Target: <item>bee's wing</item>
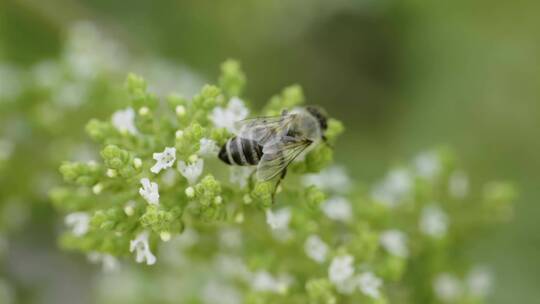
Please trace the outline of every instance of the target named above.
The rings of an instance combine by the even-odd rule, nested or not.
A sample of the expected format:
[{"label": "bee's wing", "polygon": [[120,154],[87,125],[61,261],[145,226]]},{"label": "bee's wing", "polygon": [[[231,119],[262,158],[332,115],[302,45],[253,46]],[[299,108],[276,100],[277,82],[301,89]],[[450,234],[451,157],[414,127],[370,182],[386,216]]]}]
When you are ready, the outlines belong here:
[{"label": "bee's wing", "polygon": [[235,128],[237,131],[236,135],[241,138],[252,140],[263,146],[267,145],[271,145],[277,142],[279,142],[286,133],[291,122],[296,116],[295,114],[289,114],[287,115],[275,116],[261,117],[239,121],[235,123]]},{"label": "bee's wing", "polygon": [[282,141],[274,143],[275,144],[265,146],[263,149],[263,155],[257,167],[257,178],[261,181],[267,181],[276,177],[301,153],[313,142],[311,140],[304,138],[297,138],[285,136]]}]

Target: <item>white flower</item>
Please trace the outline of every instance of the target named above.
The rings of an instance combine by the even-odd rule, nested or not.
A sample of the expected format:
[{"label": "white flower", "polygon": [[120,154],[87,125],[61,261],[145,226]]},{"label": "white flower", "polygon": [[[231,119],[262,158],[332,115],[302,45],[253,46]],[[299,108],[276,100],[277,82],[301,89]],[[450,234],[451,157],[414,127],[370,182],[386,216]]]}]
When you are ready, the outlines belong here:
[{"label": "white flower", "polygon": [[201,159],[197,159],[195,162],[188,165],[183,161],[182,160],[178,162],[178,169],[182,176],[184,176],[188,181],[190,185],[191,185],[195,184],[200,175],[202,174],[204,165],[204,161]]},{"label": "white flower", "polygon": [[211,281],[204,288],[202,293],[202,297],[203,303],[208,304],[213,304],[217,303],[224,304],[241,304],[242,302],[241,294],[234,288],[230,286],[223,284],[219,282]]},{"label": "white flower", "polygon": [[113,126],[121,133],[128,133],[135,136],[138,132],[135,126],[135,111],[130,107],[123,110],[116,111],[111,118]]},{"label": "white flower", "polygon": [[81,236],[87,233],[89,229],[89,225],[91,217],[87,213],[83,212],[73,212],[75,213],[68,214],[65,218],[65,224],[72,229],[72,233],[77,236]]},{"label": "white flower", "polygon": [[319,263],[323,263],[326,259],[329,250],[328,245],[321,240],[319,236],[315,235],[310,235],[306,240],[304,245],[304,249],[308,257]]},{"label": "white flower", "polygon": [[270,209],[267,209],[266,214],[266,221],[269,226],[274,230],[285,230],[287,229],[291,219],[291,212],[289,208],[283,208],[274,212]]},{"label": "white flower", "polygon": [[130,241],[130,252],[136,252],[136,262],[141,263],[145,261],[147,265],[152,265],[156,263],[156,258],[150,250],[149,241],[149,231],[143,231],[137,235],[135,239]]},{"label": "white flower", "polygon": [[403,169],[397,169],[391,171],[385,178],[385,179],[377,184],[372,191],[371,195],[372,199],[379,203],[385,204],[389,207],[394,207],[396,206],[409,196],[413,184],[413,180],[411,174],[407,170]]},{"label": "white flower", "polygon": [[256,291],[267,292],[272,292],[280,294],[284,294],[287,290],[292,281],[291,277],[287,275],[282,275],[276,278],[266,271],[257,271],[253,276],[252,281],[251,279],[252,284],[252,288]]},{"label": "white flower", "polygon": [[326,169],[317,174],[310,174],[304,175],[302,180],[304,185],[307,186],[314,185],[323,190],[327,191],[331,191],[339,193],[344,193],[348,191],[351,186],[351,182],[349,178],[346,173],[344,168],[339,166],[333,166]]},{"label": "white flower", "polygon": [[230,182],[237,185],[242,189],[246,187],[248,183],[248,180],[251,175],[255,169],[251,167],[241,166],[230,166],[229,169],[229,176]]},{"label": "white flower", "polygon": [[148,178],[142,178],[140,181],[141,185],[142,183],[142,188],[139,189],[139,194],[150,204],[155,205],[159,205],[159,196],[158,187],[157,183],[151,182],[150,182]]},{"label": "white flower", "polygon": [[97,252],[90,252],[87,256],[88,260],[93,263],[102,263],[102,266],[103,272],[111,272],[115,271],[119,269],[119,262],[117,258],[111,255]]},{"label": "white flower", "polygon": [[440,238],[446,235],[447,230],[448,226],[448,218],[445,212],[441,208],[434,204],[424,207],[421,213],[419,227],[420,227],[420,231],[426,235],[436,238]]},{"label": "white flower", "polygon": [[249,113],[242,100],[237,97],[232,97],[228,103],[227,108],[218,107],[214,108],[210,116],[210,119],[217,128],[226,128],[229,132],[234,133],[235,131],[235,123],[246,118]]},{"label": "white flower", "polygon": [[461,282],[454,276],[448,273],[444,273],[438,275],[434,280],[433,284],[434,292],[437,298],[442,301],[447,303],[452,302],[456,300],[462,295],[463,289]]},{"label": "white flower", "polygon": [[450,195],[455,198],[461,199],[468,195],[469,187],[469,181],[468,177],[464,172],[460,171],[456,171],[450,176],[449,181],[448,190]]},{"label": "white flower", "polygon": [[352,217],[352,208],[349,202],[345,198],[341,197],[335,197],[328,200],[323,204],[321,208],[328,218],[338,221],[348,222]]},{"label": "white flower", "polygon": [[214,140],[206,138],[202,138],[201,140],[200,138],[200,147],[198,153],[201,157],[214,157],[218,154],[219,148]]},{"label": "white flower", "polygon": [[381,246],[391,254],[399,257],[404,258],[408,257],[407,236],[402,232],[398,230],[388,230],[381,233],[380,242]]},{"label": "white flower", "polygon": [[427,179],[433,179],[437,177],[441,170],[441,163],[438,155],[434,152],[424,152],[417,156],[414,161],[415,167],[418,174],[420,176]]},{"label": "white flower", "polygon": [[483,267],[474,267],[468,275],[466,280],[467,286],[471,294],[481,297],[487,296],[490,292],[492,288],[493,282],[493,276],[490,270]]},{"label": "white flower", "polygon": [[13,153],[14,147],[13,143],[9,141],[0,139],[0,161],[5,160],[7,160],[11,155]]},{"label": "white flower", "polygon": [[372,298],[378,299],[380,296],[380,292],[379,290],[382,285],[382,280],[376,276],[371,272],[364,272],[357,277],[358,286],[361,292],[366,295]]},{"label": "white flower", "polygon": [[350,255],[344,255],[342,256],[338,256],[333,258],[329,267],[328,273],[329,275],[329,279],[333,284],[337,285],[341,284],[353,276],[354,271],[354,267],[353,265],[354,261],[354,257]]},{"label": "white flower", "polygon": [[176,149],[173,147],[166,147],[164,151],[161,153],[153,153],[153,159],[156,160],[156,164],[150,169],[151,172],[156,174],[160,172],[161,170],[169,168],[173,166],[176,159]]}]

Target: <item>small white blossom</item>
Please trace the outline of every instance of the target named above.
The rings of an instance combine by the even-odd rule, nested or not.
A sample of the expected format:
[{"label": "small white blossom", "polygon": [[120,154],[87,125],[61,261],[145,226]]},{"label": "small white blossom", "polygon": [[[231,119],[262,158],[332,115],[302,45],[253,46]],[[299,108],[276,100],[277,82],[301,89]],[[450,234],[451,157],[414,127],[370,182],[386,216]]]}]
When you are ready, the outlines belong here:
[{"label": "small white blossom", "polygon": [[123,211],[124,209],[124,213],[128,216],[130,216],[134,215],[135,211],[135,207],[136,205],[135,201],[131,200],[125,204]]},{"label": "small white blossom", "polygon": [[217,128],[226,128],[229,132],[234,133],[235,131],[235,123],[246,118],[249,113],[242,100],[237,97],[234,97],[230,99],[226,108],[218,107],[214,108],[210,116],[210,119]]},{"label": "small white blossom", "polygon": [[199,144],[200,142],[200,147],[198,153],[201,157],[214,157],[218,154],[219,148],[214,140],[206,138],[201,138]]},{"label": "small white blossom", "polygon": [[256,291],[267,292],[272,292],[280,294],[285,294],[288,288],[292,281],[289,275],[283,275],[276,277],[273,276],[269,273],[265,271],[257,271],[253,276],[252,281],[251,279],[252,284],[252,288]]},{"label": "small white blossom", "polygon": [[193,187],[190,186],[186,188],[185,191],[186,196],[190,198],[194,197],[195,193],[195,191]]},{"label": "small white blossom", "polygon": [[463,288],[461,283],[456,277],[452,275],[447,273],[443,273],[438,275],[434,280],[433,284],[434,292],[437,298],[443,302],[450,303],[454,302],[461,296],[463,292]]},{"label": "small white blossom", "polygon": [[128,133],[135,136],[138,132],[135,125],[135,112],[132,107],[128,107],[128,108],[121,110],[115,112],[111,118],[113,126],[121,133]]},{"label": "small white blossom", "polygon": [[13,143],[9,141],[0,139],[0,161],[9,159],[12,153],[13,153],[14,147]]},{"label": "small white blossom", "polygon": [[142,188],[139,189],[139,194],[150,204],[155,205],[159,205],[159,197],[158,187],[157,183],[153,182],[152,182],[147,178],[142,178],[140,181],[141,185],[142,183]]},{"label": "small white blossom", "polygon": [[176,149],[173,147],[166,147],[164,151],[161,153],[153,153],[153,159],[156,160],[156,164],[150,169],[151,172],[156,174],[160,172],[161,170],[169,168],[173,166],[176,159]]},{"label": "small white blossom", "polygon": [[142,167],[142,160],[139,158],[134,158],[133,160],[133,164],[136,169],[138,169]]},{"label": "small white blossom", "polygon": [[474,267],[471,271],[467,276],[466,280],[467,286],[471,294],[480,297],[486,297],[490,292],[492,288],[493,284],[493,276],[490,270],[483,267]]},{"label": "small white blossom", "polygon": [[468,177],[464,172],[460,171],[456,171],[450,176],[449,181],[448,190],[450,195],[455,198],[461,199],[467,196],[467,195],[469,191],[469,181]]},{"label": "small white blossom", "polygon": [[248,183],[249,178],[254,171],[255,169],[250,167],[242,166],[230,166],[229,171],[229,176],[230,182],[237,185],[242,189],[246,187]]},{"label": "small white blossom", "polygon": [[437,205],[434,204],[424,207],[421,213],[419,226],[422,233],[429,236],[436,238],[440,238],[445,236],[448,228],[448,217],[444,211]]},{"label": "small white blossom", "polygon": [[202,159],[197,159],[195,162],[188,165],[183,161],[182,160],[178,162],[178,169],[182,176],[183,176],[187,179],[189,184],[191,185],[195,184],[197,180],[202,173],[203,171],[204,163]]},{"label": "small white blossom", "polygon": [[243,301],[240,293],[236,289],[232,287],[219,282],[212,281],[203,288],[202,297],[203,303],[208,304],[213,304],[217,303],[224,304],[241,304]]},{"label": "small white blossom", "polygon": [[379,289],[381,288],[383,282],[380,278],[376,276],[371,272],[365,272],[360,274],[357,278],[358,286],[361,292],[366,295],[372,298],[376,299],[380,298],[380,293]]},{"label": "small white blossom", "polygon": [[417,156],[414,161],[415,167],[418,175],[422,177],[430,180],[436,178],[439,174],[441,170],[441,162],[437,153],[433,152],[424,152]]},{"label": "small white blossom", "polygon": [[391,254],[399,257],[404,258],[408,257],[407,236],[402,232],[398,230],[388,230],[381,233],[380,239],[380,243],[383,248]]},{"label": "small white blossom", "polygon": [[408,198],[413,185],[413,179],[410,173],[404,169],[397,169],[391,171],[385,178],[385,179],[377,184],[371,192],[372,199],[379,203],[385,204],[389,207],[394,207],[400,204],[403,200]]},{"label": "small white blossom", "polygon": [[73,234],[77,236],[81,236],[87,233],[89,229],[90,218],[91,219],[90,215],[84,212],[73,212],[75,213],[68,214],[65,218],[65,224],[69,227],[71,228]]},{"label": "small white blossom", "polygon": [[354,261],[354,257],[350,255],[344,255],[342,256],[338,256],[333,258],[329,267],[328,273],[330,281],[335,285],[340,285],[352,277],[354,273],[354,267],[353,265]]},{"label": "small white blossom", "polygon": [[270,209],[267,209],[266,214],[266,221],[269,226],[274,230],[279,230],[288,229],[288,226],[290,222],[292,214],[291,215],[291,210],[288,208],[283,208],[274,212]]},{"label": "small white blossom", "polygon": [[323,204],[321,208],[328,218],[333,220],[347,222],[352,219],[352,209],[351,205],[345,198],[341,197],[335,197],[328,200]]},{"label": "small white blossom", "polygon": [[111,255],[97,252],[90,252],[87,256],[88,260],[93,263],[96,264],[98,263],[102,263],[102,270],[107,273],[112,272],[118,270],[120,265],[118,259],[115,257]]},{"label": "small white blossom", "polygon": [[333,166],[322,171],[317,174],[310,174],[304,175],[302,180],[304,185],[307,186],[314,185],[323,190],[327,191],[331,191],[339,193],[345,193],[349,190],[351,186],[351,182],[344,168],[339,166]]},{"label": "small white blossom", "polygon": [[316,235],[310,235],[306,240],[304,245],[304,249],[308,257],[319,263],[323,263],[326,259],[329,249],[327,244],[323,241],[322,241],[320,237]]},{"label": "small white blossom", "polygon": [[130,252],[136,252],[136,262],[141,263],[145,261],[147,265],[152,265],[156,263],[156,258],[150,250],[149,239],[149,231],[143,231],[137,235],[135,239],[130,241]]}]

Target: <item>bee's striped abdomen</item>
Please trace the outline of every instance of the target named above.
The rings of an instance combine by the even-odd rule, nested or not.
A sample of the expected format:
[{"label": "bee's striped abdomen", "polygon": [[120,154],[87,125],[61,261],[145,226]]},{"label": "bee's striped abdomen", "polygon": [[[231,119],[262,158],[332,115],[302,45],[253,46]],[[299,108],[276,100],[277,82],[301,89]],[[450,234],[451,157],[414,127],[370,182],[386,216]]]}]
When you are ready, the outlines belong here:
[{"label": "bee's striped abdomen", "polygon": [[263,153],[262,148],[256,141],[248,139],[243,138],[233,137],[228,140],[222,147],[219,153],[218,157],[227,164],[234,165],[246,166],[253,165],[257,165],[261,158]]}]

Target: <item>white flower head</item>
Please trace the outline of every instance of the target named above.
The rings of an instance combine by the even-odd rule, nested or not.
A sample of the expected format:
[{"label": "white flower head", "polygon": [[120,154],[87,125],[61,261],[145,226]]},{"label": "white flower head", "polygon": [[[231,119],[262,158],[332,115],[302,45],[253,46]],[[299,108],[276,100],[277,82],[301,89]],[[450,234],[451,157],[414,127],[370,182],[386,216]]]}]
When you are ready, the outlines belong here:
[{"label": "white flower head", "polygon": [[288,287],[292,282],[291,277],[287,275],[283,275],[276,277],[266,271],[257,271],[253,276],[252,281],[251,279],[252,284],[252,288],[256,291],[267,292],[272,292],[280,294],[286,293]]},{"label": "white flower head", "polygon": [[372,199],[379,203],[385,204],[389,207],[394,207],[398,205],[409,196],[411,190],[413,185],[413,177],[406,169],[396,169],[391,171],[390,171],[383,181],[379,182],[374,188],[371,193]]},{"label": "white flower head", "polygon": [[388,230],[381,233],[380,239],[380,243],[383,248],[391,254],[395,256],[403,258],[407,258],[409,253],[407,246],[407,236],[402,231],[396,230]]},{"label": "white flower head", "polygon": [[115,112],[111,118],[113,126],[121,133],[128,133],[135,136],[138,132],[135,126],[135,112],[133,108],[129,107],[128,108],[121,110]]},{"label": "white flower head", "polygon": [[382,280],[371,272],[364,272],[357,276],[358,287],[362,293],[372,298],[376,299],[380,298],[380,289],[382,285]]},{"label": "white flower head", "polygon": [[426,179],[433,179],[437,177],[441,171],[441,161],[439,157],[436,152],[424,152],[419,155],[415,158],[414,163],[418,175]]},{"label": "white flower head", "polygon": [[351,181],[344,168],[339,166],[332,166],[322,171],[317,174],[308,174],[304,175],[302,180],[304,185],[307,186],[314,185],[323,190],[328,191],[332,191],[338,193],[346,193],[350,189],[351,185]]},{"label": "white flower head", "polygon": [[451,175],[449,179],[448,190],[450,195],[455,198],[461,199],[467,196],[467,195],[469,191],[469,181],[468,177],[464,172],[460,171],[456,171]]},{"label": "white flower head", "polygon": [[178,169],[182,176],[183,176],[187,179],[189,184],[191,185],[195,184],[202,173],[203,171],[204,163],[203,159],[198,158],[195,162],[188,165],[184,161],[180,160],[178,163]]},{"label": "white flower head", "polygon": [[446,273],[442,273],[437,276],[434,280],[433,285],[435,295],[440,301],[448,303],[453,303],[462,295],[463,291],[462,283],[454,276],[450,274]]},{"label": "white flower head", "polygon": [[308,257],[319,263],[323,263],[326,259],[329,249],[327,244],[323,241],[322,241],[320,237],[316,235],[310,235],[306,240],[304,244],[304,249]]},{"label": "white flower head", "polygon": [[172,147],[166,147],[163,152],[159,153],[153,153],[153,159],[156,160],[156,164],[149,170],[153,173],[158,174],[161,170],[169,168],[173,166],[176,159],[176,148]]},{"label": "white flower head", "polygon": [[230,182],[237,185],[242,189],[246,187],[248,183],[248,179],[255,169],[251,167],[245,166],[230,166],[229,171],[229,176]]},{"label": "white flower head", "polygon": [[136,238],[130,241],[130,252],[136,252],[136,262],[139,263],[146,262],[147,265],[152,265],[156,263],[156,258],[150,250],[149,239],[149,231],[143,231],[136,236]]},{"label": "white flower head", "polygon": [[4,140],[0,139],[0,161],[5,160],[6,160],[10,157],[13,152],[14,148],[14,144],[11,142],[7,140]]},{"label": "white flower head", "polygon": [[87,256],[88,260],[91,262],[95,264],[100,263],[102,263],[102,271],[108,273],[113,272],[119,269],[120,264],[117,258],[111,255],[97,252],[90,252]]},{"label": "white flower head", "polygon": [[354,257],[350,255],[344,255],[342,256],[338,256],[333,258],[329,267],[328,273],[329,275],[329,280],[335,285],[339,285],[343,283],[352,277],[354,273],[354,267],[353,265],[354,261]]},{"label": "white flower head", "polygon": [[75,213],[68,214],[65,218],[65,224],[69,227],[71,228],[73,234],[77,236],[81,236],[87,233],[89,229],[90,220],[91,218],[89,214],[84,212],[73,212]]},{"label": "white flower head", "polygon": [[200,146],[198,153],[201,157],[214,157],[218,154],[219,148],[214,140],[206,138],[203,138],[199,140]]},{"label": "white flower head", "polygon": [[292,214],[291,215],[291,210],[288,208],[283,208],[274,212],[270,209],[267,209],[266,214],[266,221],[270,228],[274,230],[284,230],[288,229],[288,226],[290,222]]},{"label": "white flower head", "polygon": [[486,297],[490,292],[492,288],[493,284],[493,275],[491,271],[485,267],[477,266],[471,270],[467,276],[466,281],[468,289],[470,293],[479,297]]},{"label": "white flower head", "polygon": [[233,133],[236,131],[235,126],[236,122],[244,119],[248,116],[249,112],[245,106],[243,101],[237,97],[234,97],[230,99],[226,108],[218,107],[214,108],[210,116],[210,119],[217,128],[226,128],[229,132]]},{"label": "white flower head", "polygon": [[448,228],[448,217],[444,211],[440,207],[435,204],[424,207],[421,213],[419,226],[422,233],[431,237],[440,238],[445,236]]},{"label": "white flower head", "polygon": [[139,194],[150,204],[155,205],[159,205],[159,199],[158,184],[154,182],[149,182],[151,181],[147,178],[142,178],[140,181],[141,185],[142,183],[142,188],[139,189]]},{"label": "white flower head", "polygon": [[323,204],[321,208],[328,218],[338,221],[347,222],[352,219],[352,209],[351,205],[348,200],[342,197],[335,197],[328,200]]}]

